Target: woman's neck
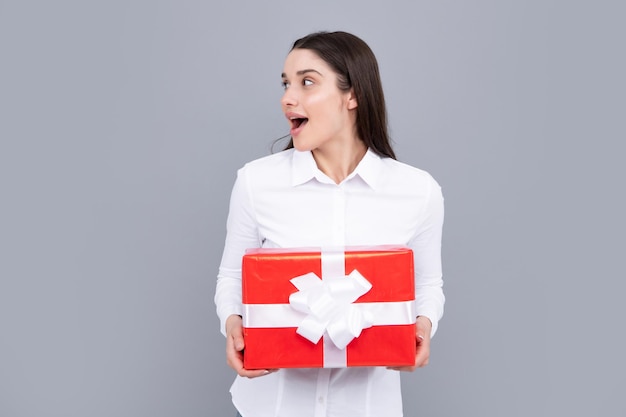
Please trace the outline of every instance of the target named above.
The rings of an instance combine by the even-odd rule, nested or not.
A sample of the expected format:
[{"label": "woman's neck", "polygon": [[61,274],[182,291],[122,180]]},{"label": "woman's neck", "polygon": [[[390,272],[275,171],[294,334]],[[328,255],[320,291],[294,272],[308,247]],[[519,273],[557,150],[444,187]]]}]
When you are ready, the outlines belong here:
[{"label": "woman's neck", "polygon": [[354,138],[354,140],[340,143],[330,143],[325,147],[312,150],[313,156],[319,169],[323,172],[337,184],[340,183],[352,173],[367,152],[367,147],[359,138]]}]

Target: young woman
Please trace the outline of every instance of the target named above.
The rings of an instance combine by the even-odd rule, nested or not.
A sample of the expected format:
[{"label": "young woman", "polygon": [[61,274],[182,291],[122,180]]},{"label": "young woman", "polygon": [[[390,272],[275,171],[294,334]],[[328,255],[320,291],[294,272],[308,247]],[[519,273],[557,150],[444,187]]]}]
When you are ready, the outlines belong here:
[{"label": "young woman", "polygon": [[[239,374],[231,389],[234,404],[243,417],[296,416],[402,416],[399,370],[411,371],[428,363],[431,338],[443,313],[444,297],[442,290],[441,247],[443,216],[443,199],[439,185],[428,173],[396,161],[388,136],[385,103],[376,59],[370,48],[359,37],[343,32],[318,32],[297,40],[286,58],[282,78],[285,91],[281,101],[282,109],[290,127],[291,141],[284,151],[250,162],[240,169],[232,192],[224,253],[219,271],[215,299],[226,342],[227,363]],[[245,341],[242,335],[241,260],[246,249],[256,247],[302,247],[372,245],[406,244],[414,251],[417,317],[416,336],[417,353],[414,366],[390,369],[382,367],[319,369],[246,370],[243,366]]]}]

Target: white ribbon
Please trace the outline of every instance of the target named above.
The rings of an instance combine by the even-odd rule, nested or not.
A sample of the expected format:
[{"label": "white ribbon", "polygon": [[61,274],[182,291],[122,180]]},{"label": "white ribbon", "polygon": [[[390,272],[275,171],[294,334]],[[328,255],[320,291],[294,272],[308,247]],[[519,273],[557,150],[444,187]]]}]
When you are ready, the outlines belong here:
[{"label": "white ribbon", "polygon": [[[306,318],[306,314],[295,310],[290,304],[244,304],[244,313],[243,315],[244,327],[251,328],[297,328],[302,322]],[[351,306],[361,311],[374,319],[373,326],[406,325],[415,323],[416,313],[415,303],[412,299],[411,301],[387,302],[378,302],[356,303]]]},{"label": "white ribbon", "polygon": [[346,276],[339,278],[321,279],[313,273],[309,273],[290,280],[299,291],[290,295],[289,300],[291,306],[296,310],[307,315],[297,328],[297,333],[314,343],[318,343],[326,331],[334,345],[340,349],[344,349],[352,340],[360,335],[363,329],[371,327],[374,322],[371,312],[355,307],[354,302],[372,288],[372,284],[356,270]]}]

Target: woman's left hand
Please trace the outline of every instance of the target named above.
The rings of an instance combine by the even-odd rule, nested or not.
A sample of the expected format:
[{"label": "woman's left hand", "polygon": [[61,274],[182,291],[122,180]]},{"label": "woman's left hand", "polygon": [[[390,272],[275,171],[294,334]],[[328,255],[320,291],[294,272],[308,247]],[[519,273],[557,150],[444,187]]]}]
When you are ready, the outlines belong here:
[{"label": "woman's left hand", "polygon": [[418,316],[416,322],[416,345],[417,349],[416,352],[415,365],[411,366],[393,367],[387,367],[390,369],[401,371],[407,371],[411,372],[418,368],[428,365],[430,353],[430,338],[432,326],[431,320],[423,316]]}]

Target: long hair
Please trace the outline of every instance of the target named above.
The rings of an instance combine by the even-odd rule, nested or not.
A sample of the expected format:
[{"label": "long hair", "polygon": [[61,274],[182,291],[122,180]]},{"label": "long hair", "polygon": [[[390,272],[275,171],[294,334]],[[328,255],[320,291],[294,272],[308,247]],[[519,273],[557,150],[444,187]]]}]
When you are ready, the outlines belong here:
[{"label": "long hair", "polygon": [[[339,31],[335,32],[315,32],[295,41],[291,49],[304,49],[313,51],[331,67],[337,74],[339,89],[346,92],[352,89],[357,101],[357,107],[356,128],[358,137],[371,149],[380,156],[396,159],[395,154],[391,146],[388,131],[387,114],[383,90],[377,61],[374,54],[368,45],[361,39],[349,33]],[[293,139],[291,139],[285,149],[293,148]]]}]

